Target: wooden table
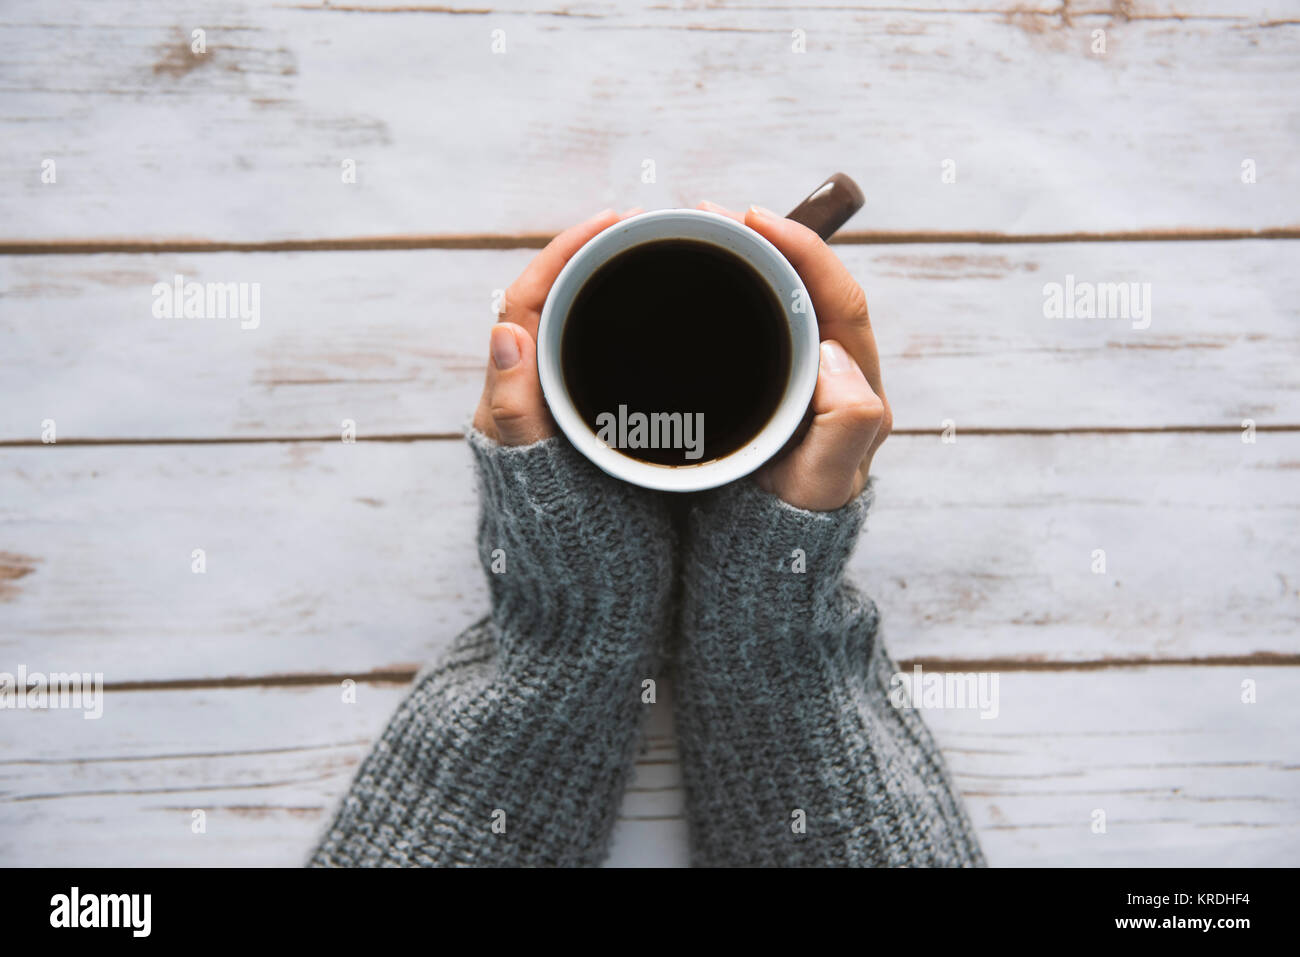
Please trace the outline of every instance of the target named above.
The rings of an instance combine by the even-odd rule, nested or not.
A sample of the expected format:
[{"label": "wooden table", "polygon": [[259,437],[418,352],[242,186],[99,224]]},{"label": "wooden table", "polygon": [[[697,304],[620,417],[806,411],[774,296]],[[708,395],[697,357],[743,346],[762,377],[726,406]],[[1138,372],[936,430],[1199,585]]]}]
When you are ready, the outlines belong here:
[{"label": "wooden table", "polygon": [[[999,674],[1000,712],[928,711],[994,864],[1289,864],[1300,850],[1300,202],[1300,3],[1173,0],[1025,5],[1006,0],[775,5],[654,2],[408,6],[388,0],[262,4],[18,0],[0,10],[0,97],[0,670],[104,672],[103,719],[59,709],[0,713],[0,861],[11,864],[299,864],[413,675],[487,604],[472,546],[475,499],[461,430],[479,392],[493,301],[551,233],[602,207],[756,203],[787,209],[826,174],[840,168],[863,184],[869,201],[836,248],[868,290],[898,428],[876,461],[881,494],[853,570],[883,608],[890,650],[909,667]],[[667,698],[662,698],[619,823],[613,864],[683,864],[683,803]],[[261,321],[155,318],[152,288],[179,275],[200,282],[259,283]],[[1044,284],[1150,282],[1152,321],[1044,317]]]}]

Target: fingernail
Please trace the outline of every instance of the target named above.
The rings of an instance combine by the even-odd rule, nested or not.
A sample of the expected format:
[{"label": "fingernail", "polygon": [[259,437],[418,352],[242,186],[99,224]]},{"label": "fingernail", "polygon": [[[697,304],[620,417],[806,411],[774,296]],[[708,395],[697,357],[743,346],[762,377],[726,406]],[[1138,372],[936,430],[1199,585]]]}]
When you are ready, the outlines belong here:
[{"label": "fingernail", "polygon": [[778,219],[783,218],[774,212],[764,207],[756,205],[751,205],[748,210],[760,218],[769,219]]},{"label": "fingernail", "polygon": [[519,347],[512,330],[503,325],[493,326],[490,339],[490,350],[493,363],[498,370],[505,371],[515,366],[521,358]]},{"label": "fingernail", "polygon": [[645,212],[644,208],[635,205],[634,207],[630,208],[621,214],[621,218],[625,218]]},{"label": "fingernail", "polygon": [[612,215],[616,215],[616,211],[611,207],[608,207],[591,216],[588,221],[590,221],[602,218],[606,218]]},{"label": "fingernail", "polygon": [[852,359],[838,342],[827,340],[820,345],[822,365],[828,373],[837,374],[849,371],[852,366]]},{"label": "fingernail", "polygon": [[721,212],[725,209],[720,205],[708,200],[702,200],[699,205],[707,211]]}]

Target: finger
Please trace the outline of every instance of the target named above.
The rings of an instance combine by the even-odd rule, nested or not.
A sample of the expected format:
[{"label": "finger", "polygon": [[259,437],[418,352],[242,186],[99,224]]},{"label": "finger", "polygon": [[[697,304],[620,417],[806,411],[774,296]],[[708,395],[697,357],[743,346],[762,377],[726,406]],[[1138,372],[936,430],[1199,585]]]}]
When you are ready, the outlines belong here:
[{"label": "finger", "polygon": [[733,211],[725,207],[707,200],[699,202],[696,208],[702,210],[717,213],[728,217],[738,222],[743,224],[745,220],[744,214]]},{"label": "finger", "polygon": [[865,478],[860,468],[876,437],[884,417],[884,402],[871,388],[864,374],[840,343],[830,339],[821,344],[819,375],[812,402],[813,418],[805,436],[781,465],[784,476],[782,498],[802,508],[821,511],[834,510],[848,503],[861,490]]},{"label": "finger", "polygon": [[486,403],[500,443],[509,446],[530,444],[554,434],[554,425],[545,402],[538,375],[534,340],[526,330],[516,324],[503,322],[492,327],[490,342],[490,357],[487,383],[485,391]]},{"label": "finger", "polygon": [[518,324],[527,330],[530,336],[535,337],[539,318],[549,292],[561,270],[578,250],[597,234],[621,218],[613,209],[607,209],[584,221],[565,230],[553,238],[506,291],[504,308],[500,316],[501,320]]},{"label": "finger", "polygon": [[810,294],[822,337],[840,342],[854,358],[876,394],[884,396],[877,348],[871,326],[864,292],[852,275],[826,243],[808,227],[756,206],[751,206],[746,213],[744,222],[769,240],[793,265]]}]

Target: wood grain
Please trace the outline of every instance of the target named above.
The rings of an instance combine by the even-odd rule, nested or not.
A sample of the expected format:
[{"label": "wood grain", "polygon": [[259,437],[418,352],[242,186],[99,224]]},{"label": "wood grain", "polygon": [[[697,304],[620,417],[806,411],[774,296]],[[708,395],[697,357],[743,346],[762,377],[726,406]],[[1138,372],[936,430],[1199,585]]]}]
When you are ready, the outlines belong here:
[{"label": "wood grain", "polygon": [[[117,447],[42,447],[0,450],[0,522],[10,569],[0,603],[0,659],[44,671],[102,671],[109,682],[304,674],[353,675],[418,666],[487,609],[474,538],[476,504],[467,448],[461,442],[333,443]],[[1079,662],[1300,653],[1300,586],[1294,560],[1300,522],[1295,475],[1300,465],[1300,433],[1270,434],[1247,446],[1234,434],[1007,436],[961,437],[951,446],[930,435],[892,437],[878,456],[879,496],[851,572],[881,605],[891,649],[896,657]],[[195,548],[206,550],[206,574],[190,571]],[[1096,549],[1105,550],[1106,573],[1092,572]]]},{"label": "wood grain", "polygon": [[[1156,668],[1104,674],[999,675],[999,715],[987,721],[972,711],[925,711],[967,803],[993,865],[1288,865],[1300,830],[1300,754],[1295,737],[1276,733],[1300,721],[1300,668]],[[356,704],[343,704],[339,688],[110,693],[98,722],[69,711],[9,712],[0,726],[0,862],[9,865],[296,865],[303,862],[366,751],[406,691],[403,687],[360,685]],[[681,866],[687,862],[685,803],[672,733],[670,692],[665,682],[617,827],[610,865]],[[1256,680],[1258,704],[1241,703],[1242,680]],[[194,809],[206,811],[206,834],[191,832]],[[1105,811],[1106,833],[1091,830],[1096,810]]]},{"label": "wood grain", "polygon": [[[531,251],[440,251],[0,257],[0,372],[8,398],[0,408],[0,440],[40,442],[44,420],[55,419],[59,439],[335,437],[344,418],[355,420],[358,436],[455,434],[467,419],[481,391],[494,290],[505,290],[533,255]],[[897,428],[937,431],[946,418],[959,428],[1222,427],[1300,425],[1300,386],[1294,373],[1300,346],[1300,278],[1294,245],[1283,241],[1002,246],[839,247],[839,253],[867,291]],[[260,283],[260,325],[244,330],[237,319],[160,319],[152,314],[154,283],[172,283],[177,273],[195,281]],[[1151,322],[1144,330],[1137,319],[1045,319],[1043,287],[1069,275],[1081,282],[1150,282]]]},{"label": "wood grain", "polygon": [[[7,105],[0,123],[0,221],[4,239],[189,238],[228,241],[379,235],[552,232],[600,207],[693,205],[700,199],[789,208],[828,173],[841,168],[865,186],[869,205],[850,228],[1024,233],[1300,225],[1293,94],[1300,76],[1300,35],[1293,6],[1265,3],[1129,1],[1085,7],[1012,3],[785,5],[658,3],[511,4],[509,8],[381,3],[250,5],[182,0],[161,7],[79,0],[52,7],[40,0],[14,0],[0,14],[0,85]],[[191,53],[192,29],[207,30],[207,53]],[[1106,55],[1090,52],[1095,29],[1107,32]],[[1241,183],[1241,163],[1256,163],[1257,183]],[[341,163],[356,161],[357,182],[343,184]],[[57,183],[41,182],[45,159],[56,161]],[[940,180],[946,158],[956,163],[956,183]],[[795,30],[805,31],[807,53],[792,53]],[[493,30],[504,30],[505,53],[492,53]],[[655,162],[655,181],[642,182],[645,160]]]},{"label": "wood grain", "polygon": [[[913,0],[757,7],[743,2],[427,4],[372,0],[277,5],[10,0],[0,21],[0,669],[103,671],[113,690],[98,722],[61,710],[0,717],[0,864],[298,865],[418,666],[486,608],[474,555],[472,474],[457,433],[478,396],[491,302],[553,232],[600,207],[759,203],[786,209],[833,169],[857,177],[869,199],[836,248],[868,291],[899,434],[879,455],[880,498],[851,571],[881,605],[891,652],[935,667],[999,672],[1000,716],[927,711],[994,864],[1292,865],[1299,840],[1300,601],[1295,559],[1300,527],[1299,269],[1300,191],[1294,93],[1300,73],[1300,18],[1293,3],[1163,0],[1028,5],[1018,0]],[[686,821],[665,682],[618,826],[611,864],[685,864]],[[203,281],[260,283],[262,325],[152,318],[151,288],[178,273]],[[1151,282],[1153,324],[1042,318],[1043,283]],[[342,704],[337,682],[357,677],[359,702]],[[337,441],[342,419],[356,420],[360,444]],[[207,54],[189,52],[193,28],[207,30]],[[206,549],[207,574],[191,574],[192,549]],[[208,811],[207,834],[190,832],[193,809]],[[44,419],[56,421],[59,445],[41,444]],[[1259,704],[1241,703],[1244,680],[1257,681]],[[807,53],[791,53],[793,30],[807,30]],[[1253,446],[1239,440],[1244,418],[1260,429]],[[1106,55],[1089,52],[1095,29],[1106,31]],[[942,421],[955,423],[957,444],[939,443]],[[345,159],[357,161],[357,183],[340,181]],[[507,52],[489,52],[495,29],[505,30]]]}]

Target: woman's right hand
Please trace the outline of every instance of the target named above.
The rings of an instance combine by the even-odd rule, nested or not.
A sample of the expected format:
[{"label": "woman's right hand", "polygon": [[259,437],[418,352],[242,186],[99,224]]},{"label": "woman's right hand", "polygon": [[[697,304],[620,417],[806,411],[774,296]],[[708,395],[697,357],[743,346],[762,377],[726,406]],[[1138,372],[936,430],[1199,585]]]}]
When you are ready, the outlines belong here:
[{"label": "woman's right hand", "polygon": [[873,456],[891,431],[892,414],[882,386],[879,361],[864,291],[828,245],[811,229],[757,206],[751,206],[743,216],[710,202],[702,202],[699,208],[731,217],[763,235],[791,262],[811,296],[822,339],[818,380],[812,400],[813,417],[810,428],[799,444],[778,460],[762,468],[755,478],[760,487],[794,506],[813,511],[833,511],[849,503],[864,490]]}]

